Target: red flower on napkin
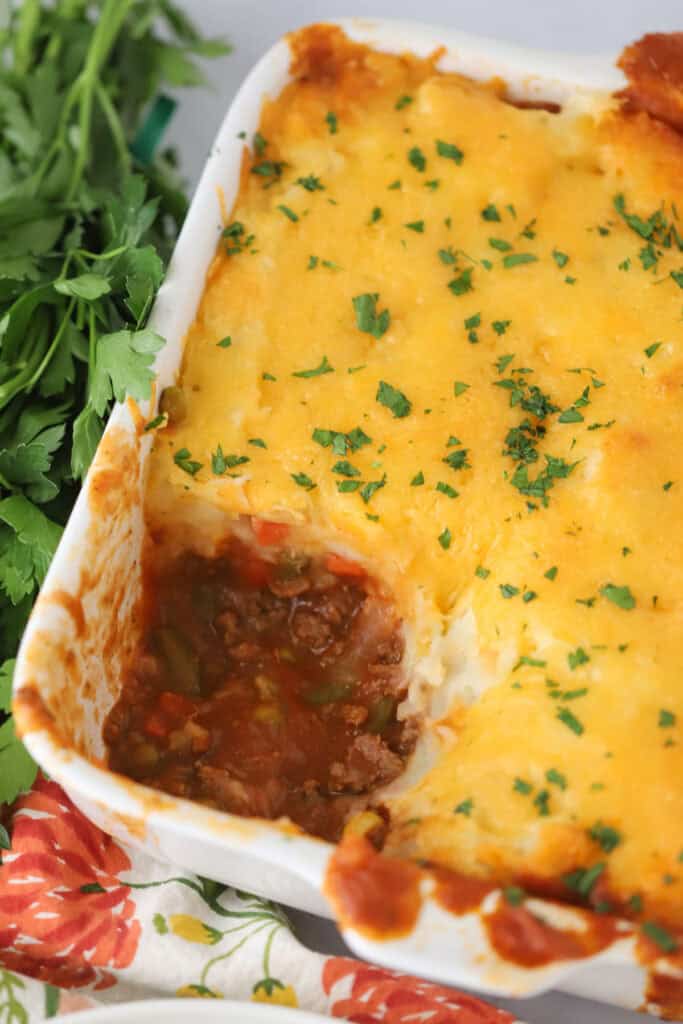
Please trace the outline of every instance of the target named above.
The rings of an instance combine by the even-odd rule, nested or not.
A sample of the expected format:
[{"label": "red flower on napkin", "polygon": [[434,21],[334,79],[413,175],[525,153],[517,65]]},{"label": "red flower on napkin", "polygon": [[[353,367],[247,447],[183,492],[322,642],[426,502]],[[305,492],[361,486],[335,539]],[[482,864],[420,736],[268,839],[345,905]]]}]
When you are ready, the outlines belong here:
[{"label": "red flower on napkin", "polygon": [[327,959],[323,971],[322,980],[325,993],[329,995],[335,990],[329,1011],[336,1017],[343,1017],[356,1024],[413,1024],[418,1021],[422,1024],[514,1024],[515,1017],[474,997],[450,988],[342,957]]},{"label": "red flower on napkin", "polygon": [[132,962],[138,945],[141,928],[135,917],[129,887],[119,881],[119,874],[131,868],[129,857],[115,841],[86,819],[56,784],[39,776],[32,791],[15,804],[11,851],[6,855],[0,873],[0,961],[4,967],[68,989],[94,983],[97,990],[111,986],[115,979],[105,968],[124,968]]}]

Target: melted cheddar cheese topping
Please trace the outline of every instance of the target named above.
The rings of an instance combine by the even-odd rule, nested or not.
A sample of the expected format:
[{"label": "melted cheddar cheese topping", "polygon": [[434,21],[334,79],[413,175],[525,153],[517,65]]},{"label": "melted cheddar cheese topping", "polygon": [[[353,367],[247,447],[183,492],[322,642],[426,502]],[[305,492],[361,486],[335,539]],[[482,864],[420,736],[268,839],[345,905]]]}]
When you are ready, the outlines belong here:
[{"label": "melted cheddar cheese topping", "polygon": [[506,103],[500,82],[484,86],[436,70],[433,62],[381,54],[351,43],[337,29],[317,28],[294,36],[294,81],[263,108],[260,128],[245,156],[241,187],[187,342],[180,381],[187,405],[185,418],[157,433],[150,480],[149,518],[160,524],[248,514],[293,525],[303,545],[332,547],[361,559],[393,591],[407,627],[412,681],[408,705],[426,712],[442,750],[387,798],[393,817],[388,849],[503,880],[556,880],[586,896],[599,879],[608,897],[683,924],[683,219],[683,141],[674,131],[644,114],[628,113],[608,97],[576,96],[558,114]]}]

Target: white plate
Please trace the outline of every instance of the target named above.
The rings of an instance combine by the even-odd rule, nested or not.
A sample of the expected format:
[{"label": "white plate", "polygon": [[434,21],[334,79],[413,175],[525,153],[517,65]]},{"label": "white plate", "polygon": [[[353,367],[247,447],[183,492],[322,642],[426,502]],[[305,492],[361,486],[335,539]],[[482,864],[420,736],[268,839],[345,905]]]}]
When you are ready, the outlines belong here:
[{"label": "white plate", "polygon": [[59,1024],[162,1024],[202,1024],[206,1022],[221,1022],[225,1024],[325,1024],[333,1019],[290,1008],[265,1006],[249,1003],[221,1000],[175,999],[154,1000],[125,1003],[59,1016]]}]

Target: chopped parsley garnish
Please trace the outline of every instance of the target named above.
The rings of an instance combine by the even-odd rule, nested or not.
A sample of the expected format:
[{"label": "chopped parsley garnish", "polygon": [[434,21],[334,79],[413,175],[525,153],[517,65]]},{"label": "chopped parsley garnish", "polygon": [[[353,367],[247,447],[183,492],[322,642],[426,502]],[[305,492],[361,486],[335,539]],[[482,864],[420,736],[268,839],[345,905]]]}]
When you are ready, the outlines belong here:
[{"label": "chopped parsley garnish", "polygon": [[326,355],[324,355],[319,365],[312,369],[293,372],[291,376],[307,379],[317,377],[326,374],[334,372],[334,368],[329,362]]},{"label": "chopped parsley garnish", "polygon": [[400,190],[401,188],[401,183],[400,179],[398,179],[388,185],[388,190]]},{"label": "chopped parsley garnish", "polygon": [[603,873],[606,866],[604,862],[599,862],[589,868],[579,869],[563,876],[563,881],[568,888],[584,897],[588,897],[597,881]]},{"label": "chopped parsley garnish", "polygon": [[471,386],[461,381],[456,381],[454,384],[454,393],[455,397],[459,397],[461,395]]},{"label": "chopped parsley garnish", "polygon": [[529,253],[511,253],[503,257],[503,267],[507,269],[537,261],[539,259],[536,255]]},{"label": "chopped parsley garnish", "polygon": [[367,482],[362,488],[359,493],[363,501],[367,504],[378,490],[384,487],[386,483],[386,475],[384,475],[381,480]]},{"label": "chopped parsley garnish", "polygon": [[414,101],[414,97],[404,94],[398,98],[395,104],[395,108],[397,111],[405,108]]},{"label": "chopped parsley garnish", "polygon": [[556,717],[577,735],[583,734],[584,730],[584,726],[579,720],[568,708],[562,707],[558,708]]},{"label": "chopped parsley garnish", "polygon": [[472,797],[462,801],[454,808],[454,814],[462,814],[468,817],[470,816],[474,805]]},{"label": "chopped parsley garnish", "polygon": [[349,462],[346,460],[339,460],[332,468],[332,472],[348,477],[360,476],[360,471]]},{"label": "chopped parsley garnish", "polygon": [[531,590],[528,590],[523,593],[522,597],[523,603],[529,603],[537,598],[537,593]]},{"label": "chopped parsley garnish", "polygon": [[312,435],[312,439],[323,447],[332,447],[333,453],[344,456],[349,450],[354,452],[373,441],[359,426],[346,433],[320,428],[314,428]]},{"label": "chopped parsley garnish", "polygon": [[418,221],[410,222],[404,224],[404,227],[413,231],[417,233],[424,233],[424,223],[423,219]]},{"label": "chopped parsley garnish", "polygon": [[455,470],[472,468],[467,460],[467,459],[469,449],[462,448],[451,452],[441,460]]},{"label": "chopped parsley garnish", "polygon": [[604,852],[610,853],[621,843],[622,837],[620,833],[612,827],[604,825],[600,820],[586,831],[590,838],[599,845]]},{"label": "chopped parsley garnish", "polygon": [[464,325],[468,332],[468,341],[473,344],[478,342],[478,336],[476,328],[480,327],[481,321],[481,313],[477,313],[464,320]]},{"label": "chopped parsley garnish", "polygon": [[306,473],[301,472],[297,473],[289,474],[296,484],[308,491],[312,490],[317,486],[311,478]]},{"label": "chopped parsley garnish", "polygon": [[520,906],[524,901],[526,894],[522,888],[515,886],[508,886],[503,889],[503,896],[506,902],[512,906]]},{"label": "chopped parsley garnish", "polygon": [[668,728],[673,727],[676,723],[676,714],[666,709],[660,709],[658,719],[658,726],[661,728]]},{"label": "chopped parsley garnish", "polygon": [[376,223],[382,216],[382,208],[375,206],[372,211],[370,218],[370,223]]},{"label": "chopped parsley garnish", "polygon": [[167,424],[168,422],[168,414],[164,413],[160,413],[144,425],[144,432],[149,432]]},{"label": "chopped parsley garnish", "polygon": [[481,216],[485,221],[494,222],[501,222],[501,217],[495,204],[488,204],[481,212]]},{"label": "chopped parsley garnish", "polygon": [[265,381],[269,381],[273,382],[277,381],[277,377],[276,377],[268,372],[263,372],[262,375],[262,379]]},{"label": "chopped parsley garnish", "polygon": [[502,239],[491,237],[488,240],[489,245],[498,251],[504,252],[508,252],[512,249],[512,245],[508,242]]},{"label": "chopped parsley garnish", "polygon": [[370,334],[377,339],[381,338],[388,329],[390,324],[390,314],[388,308],[381,312],[377,312],[378,293],[365,293],[352,298],[352,303],[356,318],[356,322],[358,329],[365,333]]},{"label": "chopped parsley garnish", "polygon": [[497,335],[502,336],[510,325],[512,320],[498,320],[492,322],[493,329]]},{"label": "chopped parsley garnish", "polygon": [[266,187],[280,179],[282,171],[285,166],[284,162],[268,160],[264,160],[254,165],[251,169],[251,173],[266,178],[271,178],[270,182],[266,182]]},{"label": "chopped parsley garnish", "polygon": [[232,340],[230,336],[227,336],[217,343],[217,347],[226,348],[230,347],[232,344]]},{"label": "chopped parsley garnish", "polygon": [[440,179],[432,179],[424,182],[424,187],[429,188],[434,191],[439,187],[440,183]]},{"label": "chopped parsley garnish", "polygon": [[253,136],[253,148],[257,156],[262,156],[268,144],[267,140],[264,137],[259,131],[256,131]]},{"label": "chopped parsley garnish", "polygon": [[538,792],[533,801],[534,806],[536,806],[540,815],[543,816],[547,816],[551,813],[548,804],[550,797],[550,793],[547,789],[543,789]]},{"label": "chopped parsley garnish", "polygon": [[538,659],[535,659],[526,655],[522,655],[519,659],[513,669],[513,673],[523,666],[536,667],[546,667],[546,661]]},{"label": "chopped parsley garnish", "polygon": [[440,545],[444,550],[448,550],[450,547],[452,538],[451,533],[447,526],[438,537],[438,541]]},{"label": "chopped parsley garnish", "polygon": [[246,234],[246,230],[243,224],[238,221],[234,221],[225,227],[222,232],[222,237],[226,239],[225,252],[230,255],[242,253],[246,249],[253,243],[255,236],[252,234]]},{"label": "chopped parsley garnish", "polygon": [[335,113],[330,111],[326,114],[325,121],[327,123],[330,134],[336,134],[338,131],[338,119]]},{"label": "chopped parsley garnish", "polygon": [[447,249],[439,249],[438,252],[439,257],[442,263],[446,265],[455,265],[457,258],[450,245]]},{"label": "chopped parsley garnish", "polygon": [[297,178],[295,183],[310,192],[321,191],[325,188],[321,181],[317,176],[311,174],[306,176]]},{"label": "chopped parsley garnish", "polygon": [[436,486],[436,490],[444,494],[448,497],[452,499],[458,497],[459,492],[456,491],[452,486],[445,482],[439,481]]},{"label": "chopped parsley garnish", "polygon": [[378,387],[376,395],[376,401],[390,410],[395,418],[404,418],[411,412],[412,404],[405,394],[391,385],[384,381],[380,381]]},{"label": "chopped parsley garnish", "polygon": [[513,784],[513,789],[514,791],[524,795],[528,795],[533,791],[533,786],[527,781],[519,777],[515,777]]},{"label": "chopped parsley garnish", "polygon": [[440,140],[436,140],[436,150],[438,155],[445,158],[453,160],[456,164],[460,165],[463,161],[464,153],[457,145]]},{"label": "chopped parsley garnish", "polygon": [[676,939],[660,925],[655,922],[647,921],[641,925],[642,932],[658,946],[664,953],[669,954],[676,952],[679,947]]},{"label": "chopped parsley garnish", "polygon": [[361,485],[360,480],[350,479],[346,479],[337,481],[337,488],[339,492],[343,493],[356,492]]},{"label": "chopped parsley garnish", "polygon": [[590,658],[583,648],[579,646],[573,651],[569,652],[567,659],[570,670],[574,671],[578,667],[590,661]]},{"label": "chopped parsley garnish", "polygon": [[508,583],[499,585],[499,588],[504,599],[509,599],[519,594],[519,588],[511,584]]},{"label": "chopped parsley garnish", "polygon": [[248,440],[248,444],[264,449],[268,446],[262,438],[252,438]]},{"label": "chopped parsley garnish", "polygon": [[412,479],[409,485],[414,487],[423,485],[425,481],[424,475],[422,471],[419,471]]},{"label": "chopped parsley garnish", "polygon": [[478,565],[475,570],[475,575],[480,578],[484,580],[488,578],[490,574],[490,570],[489,570],[482,566]]},{"label": "chopped parsley garnish", "polygon": [[496,361],[495,365],[497,372],[501,374],[505,371],[507,367],[514,358],[514,354],[507,354],[502,356]]},{"label": "chopped parsley garnish", "polygon": [[674,481],[667,481],[662,485],[662,489],[666,492],[666,491],[670,490],[673,485]]},{"label": "chopped parsley garnish", "polygon": [[319,257],[315,255],[309,255],[309,261],[307,265],[307,270],[315,269],[319,262]]},{"label": "chopped parsley garnish", "polygon": [[619,586],[609,583],[602,587],[600,590],[601,595],[605,597],[620,608],[626,610],[631,610],[635,607],[636,602],[628,586]]},{"label": "chopped parsley garnish", "polygon": [[408,153],[408,159],[411,165],[417,170],[421,172],[424,172],[426,168],[426,159],[422,151],[419,147],[412,147]]},{"label": "chopped parsley garnish", "polygon": [[297,214],[289,207],[283,204],[278,204],[277,209],[285,215],[290,221],[294,222],[298,222],[299,218]]},{"label": "chopped parsley garnish", "polygon": [[661,342],[655,342],[650,345],[643,350],[648,359],[652,358],[652,357],[661,346]]},{"label": "chopped parsley garnish", "polygon": [[561,790],[565,790],[567,787],[567,780],[565,775],[553,768],[545,772],[546,780],[551,784],[558,786]]},{"label": "chopped parsley garnish", "polygon": [[191,453],[188,449],[184,447],[175,452],[173,459],[175,465],[193,477],[202,467],[202,463],[192,460]]},{"label": "chopped parsley garnish", "polygon": [[224,456],[221,445],[219,444],[216,451],[211,456],[211,467],[214,475],[221,475],[227,470],[227,463]]},{"label": "chopped parsley garnish", "polygon": [[454,295],[462,295],[472,290],[472,268],[468,268],[464,270],[447,285]]},{"label": "chopped parsley garnish", "polygon": [[559,268],[563,268],[569,260],[569,256],[565,253],[557,249],[553,249],[552,256],[555,262]]},{"label": "chopped parsley garnish", "polygon": [[544,577],[551,581],[554,581],[556,577],[558,572],[558,566],[553,566],[544,573]]}]

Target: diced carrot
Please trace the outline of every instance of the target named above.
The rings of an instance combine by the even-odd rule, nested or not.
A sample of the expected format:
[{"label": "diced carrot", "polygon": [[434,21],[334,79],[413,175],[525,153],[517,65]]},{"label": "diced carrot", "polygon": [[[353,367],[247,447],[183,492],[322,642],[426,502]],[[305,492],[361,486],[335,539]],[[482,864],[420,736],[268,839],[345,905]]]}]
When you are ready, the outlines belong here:
[{"label": "diced carrot", "polygon": [[159,702],[159,707],[165,712],[176,717],[186,717],[192,714],[195,710],[195,704],[186,697],[181,694],[171,691],[165,691],[160,695]]},{"label": "diced carrot", "polygon": [[364,577],[366,573],[365,569],[359,564],[338,554],[331,553],[326,556],[325,562],[326,568],[331,572],[338,576],[357,577]]},{"label": "diced carrot", "polygon": [[239,562],[239,572],[245,582],[252,587],[263,587],[270,581],[272,573],[272,565],[255,555],[248,555]]},{"label": "diced carrot", "polygon": [[251,522],[252,530],[259,544],[266,546],[276,545],[285,541],[290,532],[290,528],[288,524],[264,520],[252,517]]},{"label": "diced carrot", "polygon": [[143,730],[147,736],[158,738],[163,738],[167,737],[171,729],[171,725],[163,714],[153,709],[146,717],[143,724]]}]

